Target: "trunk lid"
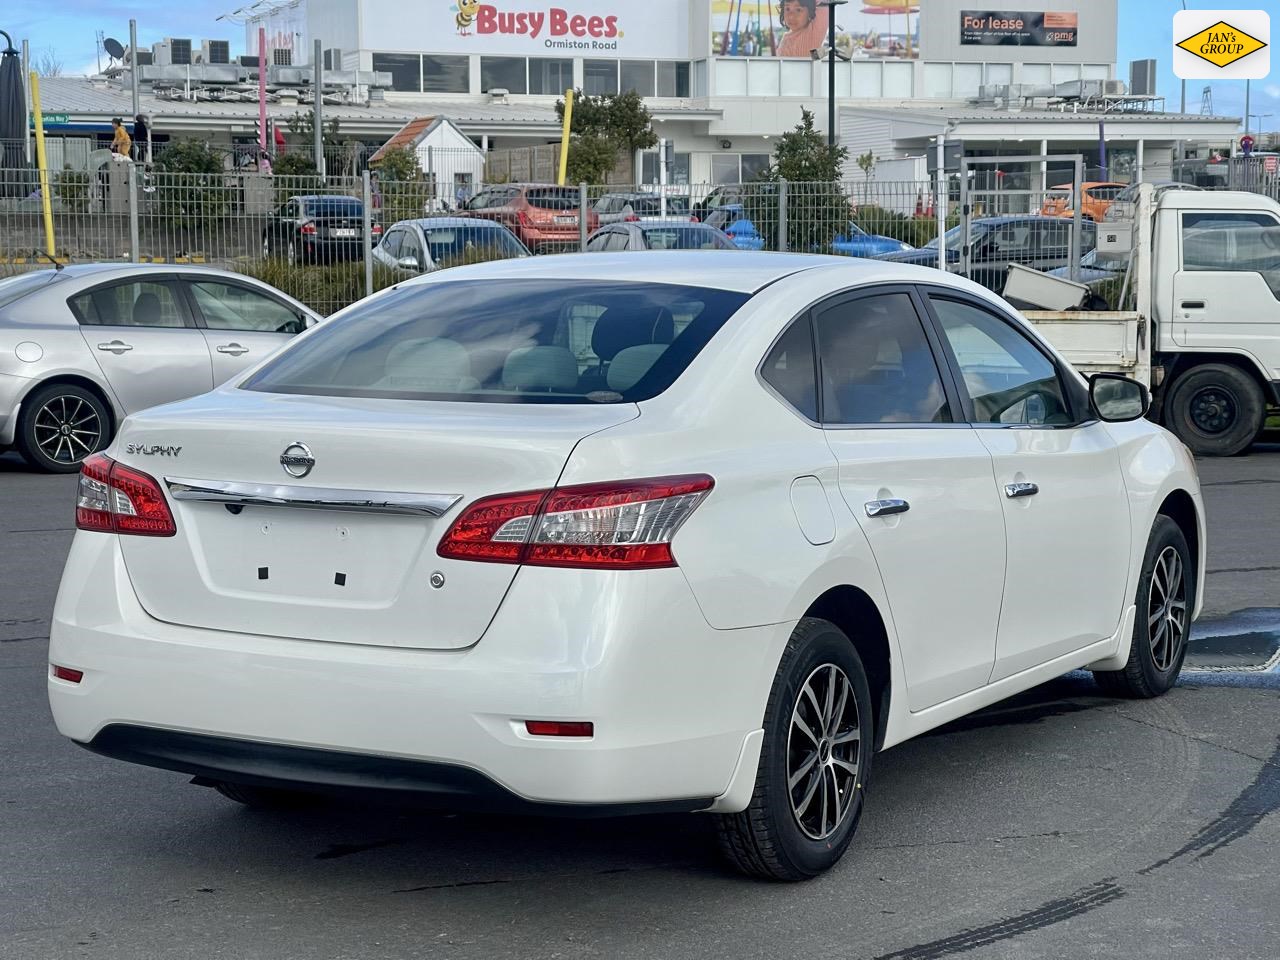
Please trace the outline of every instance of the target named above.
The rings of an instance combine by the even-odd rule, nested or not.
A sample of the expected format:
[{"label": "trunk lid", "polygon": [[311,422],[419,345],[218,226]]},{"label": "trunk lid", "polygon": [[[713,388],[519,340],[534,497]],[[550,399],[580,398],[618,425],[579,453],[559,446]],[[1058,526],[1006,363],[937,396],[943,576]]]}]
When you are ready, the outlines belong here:
[{"label": "trunk lid", "polygon": [[[435,649],[457,649],[477,643],[499,606],[517,568],[509,565],[443,560],[435,551],[439,540],[465,507],[480,497],[554,486],[573,447],[581,438],[637,417],[636,406],[529,405],[285,396],[236,390],[219,392],[131,417],[114,447],[118,460],[154,476],[169,497],[178,532],[171,538],[121,536],[122,551],[132,584],[144,609],[157,619],[179,625],[307,640]],[[334,500],[390,501],[389,493],[406,495],[419,506],[431,495],[443,496],[444,515],[333,509]],[[175,499],[182,482],[205,492],[234,487],[241,501],[245,490],[265,491],[291,504]],[[297,446],[304,443],[315,466],[289,461],[294,473],[286,472],[281,456],[308,459]],[[302,506],[305,500],[329,500],[329,506]],[[433,585],[434,574],[443,574],[443,586]]]}]

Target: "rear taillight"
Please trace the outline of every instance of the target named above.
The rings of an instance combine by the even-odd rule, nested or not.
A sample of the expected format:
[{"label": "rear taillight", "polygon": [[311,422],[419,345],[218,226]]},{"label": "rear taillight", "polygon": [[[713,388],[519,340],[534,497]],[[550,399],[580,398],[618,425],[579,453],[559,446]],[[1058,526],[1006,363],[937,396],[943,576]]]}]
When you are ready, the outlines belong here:
[{"label": "rear taillight", "polygon": [[458,518],[439,543],[438,555],[450,559],[575,568],[650,569],[677,566],[670,544],[678,530],[715,485],[711,476],[693,475],[575,486],[492,497],[477,501]]},{"label": "rear taillight", "polygon": [[633,213],[628,215],[624,218],[624,222],[640,222],[641,218]]},{"label": "rear taillight", "polygon": [[316,223],[308,221],[308,222],[303,223],[299,229],[301,234],[308,235],[315,235],[317,231]]},{"label": "rear taillight", "polygon": [[371,232],[375,235],[379,235],[383,232],[383,228],[381,224],[377,223],[373,223],[371,226]]},{"label": "rear taillight", "polygon": [[700,222],[699,218],[695,215],[690,214],[690,222],[694,223],[698,223]]},{"label": "rear taillight", "polygon": [[103,454],[94,454],[82,462],[76,512],[76,527],[81,530],[135,535],[168,537],[176,535],[176,527],[171,510],[158,483],[148,475],[118,463]]},{"label": "rear taillight", "polygon": [[521,209],[517,214],[518,220],[521,226],[527,227],[532,225],[532,221],[528,213]]}]

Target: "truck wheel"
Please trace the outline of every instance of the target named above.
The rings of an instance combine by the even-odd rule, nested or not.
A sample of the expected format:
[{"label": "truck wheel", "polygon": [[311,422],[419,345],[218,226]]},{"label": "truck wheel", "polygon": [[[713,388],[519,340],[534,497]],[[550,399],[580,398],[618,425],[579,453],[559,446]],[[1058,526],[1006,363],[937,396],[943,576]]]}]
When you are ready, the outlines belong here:
[{"label": "truck wheel", "polygon": [[1173,384],[1166,406],[1165,423],[1195,454],[1203,456],[1233,456],[1246,450],[1255,440],[1265,423],[1266,404],[1261,388],[1249,374],[1233,366],[1222,364],[1204,364],[1191,369]]}]

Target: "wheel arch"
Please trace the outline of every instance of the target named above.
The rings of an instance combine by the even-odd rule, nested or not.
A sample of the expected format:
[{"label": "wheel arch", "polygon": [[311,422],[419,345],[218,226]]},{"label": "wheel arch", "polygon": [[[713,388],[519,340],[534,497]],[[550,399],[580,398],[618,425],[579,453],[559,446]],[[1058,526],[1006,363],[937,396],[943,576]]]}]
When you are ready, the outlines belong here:
[{"label": "wheel arch", "polygon": [[114,438],[122,418],[111,395],[101,384],[91,378],[80,374],[68,373],[60,373],[39,380],[24,394],[18,405],[15,422],[19,422],[32,395],[48,386],[62,384],[80,387],[92,393],[103,403],[109,418],[110,437]]},{"label": "wheel arch", "polygon": [[878,752],[883,746],[890,712],[892,692],[892,662],[889,637],[885,620],[874,600],[860,588],[846,584],[829,588],[809,606],[804,616],[827,620],[842,630],[855,647],[866,670],[872,699],[875,728],[875,748]]},{"label": "wheel arch", "polygon": [[1200,568],[1202,563],[1200,521],[1199,511],[1193,498],[1185,489],[1177,488],[1168,493],[1161,503],[1156,514],[1166,516],[1177,524],[1186,539],[1193,561],[1197,566],[1196,589],[1197,597],[1203,596],[1204,584],[1203,572]]},{"label": "wheel arch", "polygon": [[1280,403],[1280,396],[1274,383],[1266,377],[1264,369],[1253,355],[1236,352],[1195,352],[1174,354],[1161,387],[1161,410],[1162,422],[1167,409],[1167,398],[1178,380],[1197,367],[1210,364],[1224,365],[1234,367],[1247,374],[1259,385],[1267,402],[1274,404]]}]

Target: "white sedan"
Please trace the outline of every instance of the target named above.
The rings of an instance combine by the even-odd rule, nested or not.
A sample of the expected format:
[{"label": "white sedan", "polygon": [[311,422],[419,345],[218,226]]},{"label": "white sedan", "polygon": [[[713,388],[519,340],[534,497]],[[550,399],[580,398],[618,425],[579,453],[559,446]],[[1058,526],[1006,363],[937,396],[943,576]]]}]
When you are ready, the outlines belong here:
[{"label": "white sedan", "polygon": [[925,268],[810,256],[684,252],[543,258],[468,266],[411,281],[343,311],[237,381],[204,396],[128,417],[110,450],[86,460],[79,485],[77,528],[52,622],[48,692],[59,731],[98,753],[190,774],[244,804],[278,804],[301,792],[367,788],[467,809],[557,810],[584,815],[676,810],[712,813],[726,854],[746,873],[785,880],[815,876],[839,860],[859,823],[875,753],[1075,668],[1087,668],[1115,696],[1156,697],[1176,683],[1204,580],[1204,511],[1193,462],[1180,442],[1147,420],[1144,388],[1115,376],[1085,381],[999,298],[969,281]]}]

